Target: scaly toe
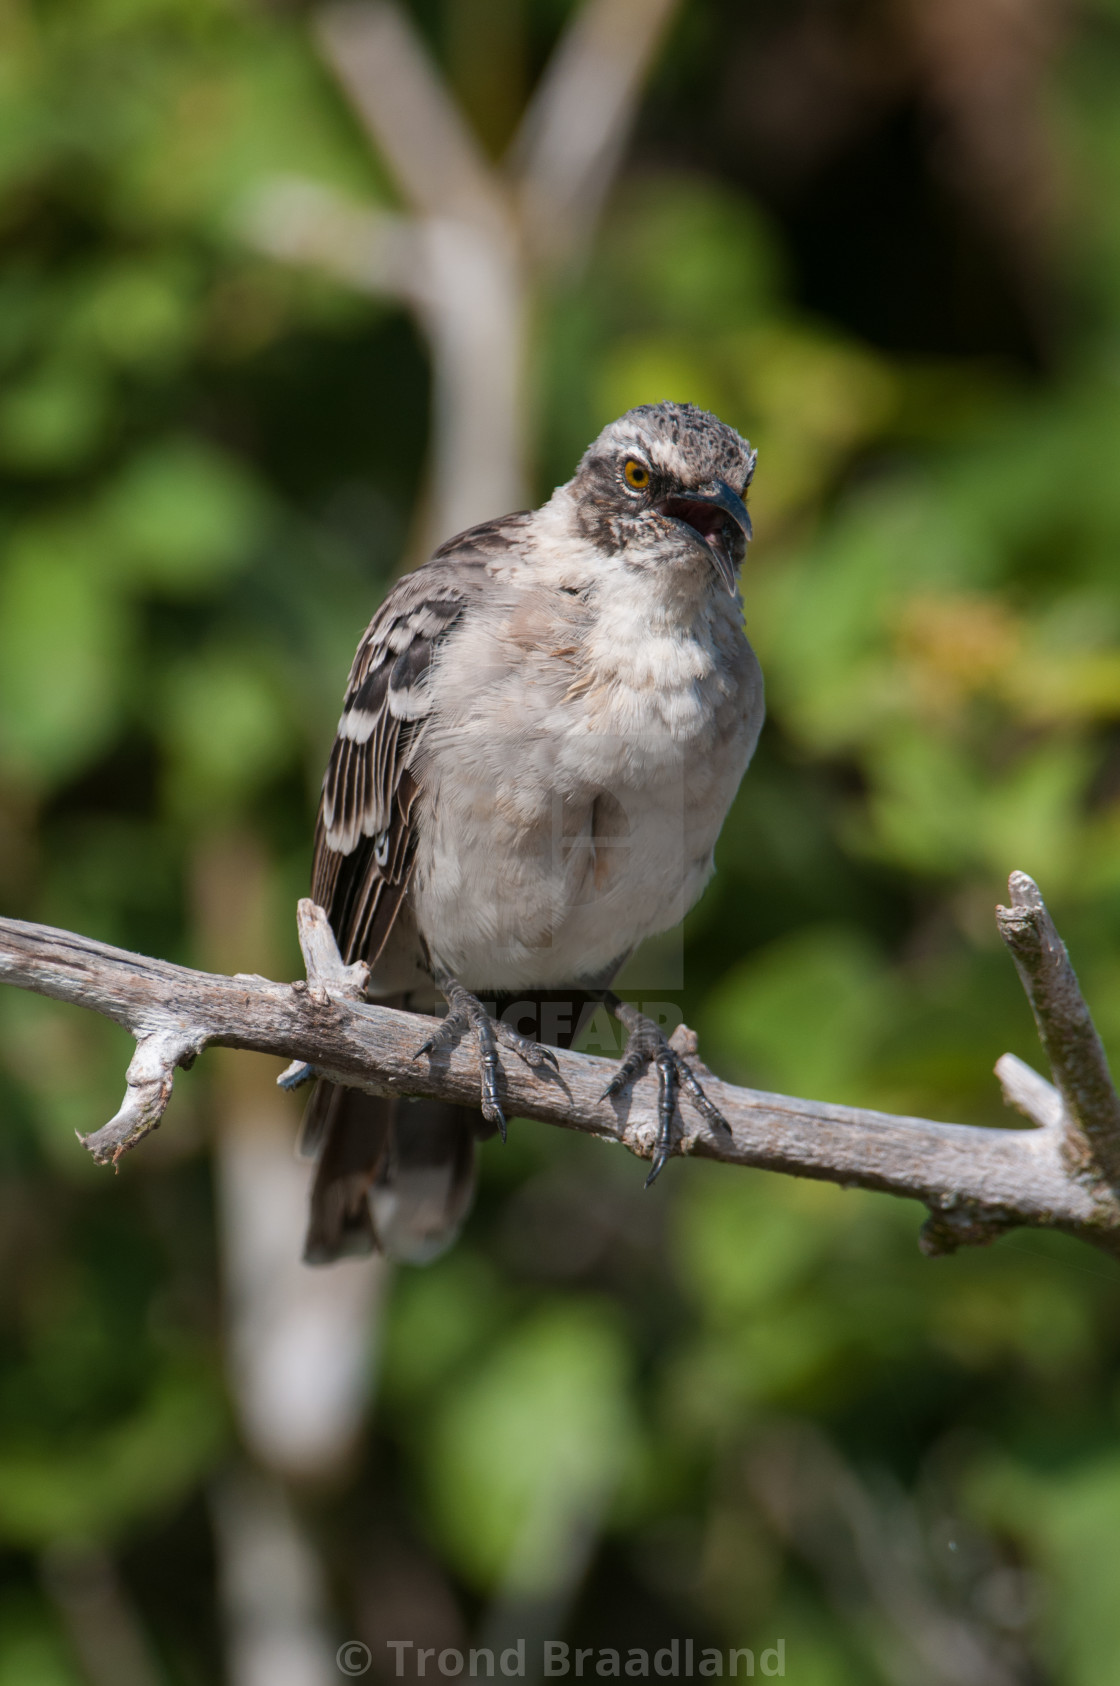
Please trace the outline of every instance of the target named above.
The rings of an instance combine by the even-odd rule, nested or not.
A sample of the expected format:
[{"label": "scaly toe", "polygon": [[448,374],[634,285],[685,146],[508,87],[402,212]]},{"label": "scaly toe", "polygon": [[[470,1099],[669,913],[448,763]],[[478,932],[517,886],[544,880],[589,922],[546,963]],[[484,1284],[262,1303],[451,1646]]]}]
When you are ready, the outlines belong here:
[{"label": "scaly toe", "polygon": [[729,1135],[733,1133],[731,1127],[722,1113],[707,1096],[700,1082],[682,1058],[678,1055],[676,1061],[678,1076],[683,1086],[687,1091],[695,1107],[712,1127],[720,1129]]},{"label": "scaly toe", "polygon": [[493,1021],[498,1040],[517,1054],[520,1059],[531,1068],[547,1066],[558,1074],[559,1065],[554,1051],[519,1033],[499,1019]]},{"label": "scaly toe", "polygon": [[642,1051],[628,1051],[615,1073],[600,1096],[600,1102],[616,1096],[633,1081],[640,1077],[653,1058],[653,1051],[648,1052]]},{"label": "scaly toe", "polygon": [[449,1012],[412,1056],[414,1060],[424,1055],[430,1056],[451,1048],[461,1037],[468,1028],[467,1020],[457,1012]]}]

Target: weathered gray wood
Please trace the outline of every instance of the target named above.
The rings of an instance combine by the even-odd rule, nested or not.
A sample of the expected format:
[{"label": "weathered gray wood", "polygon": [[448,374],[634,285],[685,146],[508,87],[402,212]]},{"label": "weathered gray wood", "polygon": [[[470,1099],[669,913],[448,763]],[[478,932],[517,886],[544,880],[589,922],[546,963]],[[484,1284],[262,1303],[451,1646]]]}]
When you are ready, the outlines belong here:
[{"label": "weathered gray wood", "polygon": [[1064,1153],[1071,1169],[1112,1185],[1120,1185],[1120,1100],[1111,1077],[1107,1057],[1083,997],[1068,954],[1034,881],[1026,873],[1014,872],[1008,881],[1012,907],[997,909],[997,923],[1027,993],[1065,1111],[1061,1127]]},{"label": "weathered gray wood", "polygon": [[[1120,1254],[1120,1199],[1105,1176],[1086,1173],[1113,1161],[1120,1127],[1112,1134],[1106,1091],[1107,1064],[1067,959],[1040,898],[1016,903],[1030,918],[1000,914],[1000,924],[1022,970],[1062,1093],[1011,1055],[998,1065],[1006,1098],[1042,1127],[1005,1130],[936,1122],[734,1087],[704,1074],[705,1091],[728,1119],[731,1135],[715,1132],[683,1101],[679,1152],[916,1198],[931,1211],[921,1242],[930,1254],[989,1239],[1015,1225],[1061,1229]],[[471,1104],[478,1099],[478,1064],[472,1039],[435,1060],[414,1057],[433,1021],[360,1000],[362,968],[343,966],[323,911],[304,902],[298,920],[310,979],[283,984],[257,976],[209,974],[130,953],[54,928],[0,918],[0,981],[99,1011],[128,1029],[138,1040],[123,1106],[112,1121],[82,1139],[98,1163],[113,1163],[158,1124],[171,1093],[173,1072],[211,1044],[281,1056],[295,1062],[281,1079],[289,1084],[312,1072],[374,1093],[419,1095]],[[558,1074],[506,1060],[503,1088],[508,1112],[620,1142],[642,1157],[650,1157],[656,1134],[656,1078],[647,1076],[622,1098],[601,1102],[610,1061],[561,1051]],[[1069,1119],[1075,1105],[1090,1158],[1070,1162]],[[676,1044],[686,1054],[695,1046],[686,1031]]]},{"label": "weathered gray wood", "polygon": [[297,929],[300,946],[305,965],[307,984],[313,998],[320,1003],[325,1002],[331,993],[359,1000],[364,998],[370,968],[363,960],[348,966],[343,962],[326,912],[309,898],[302,898],[297,905]]},{"label": "weathered gray wood", "polygon": [[999,1081],[1005,1103],[1019,1111],[1040,1128],[1063,1131],[1065,1120],[1064,1104],[1060,1092],[1031,1067],[1012,1054],[1006,1053],[997,1060],[994,1070]]}]

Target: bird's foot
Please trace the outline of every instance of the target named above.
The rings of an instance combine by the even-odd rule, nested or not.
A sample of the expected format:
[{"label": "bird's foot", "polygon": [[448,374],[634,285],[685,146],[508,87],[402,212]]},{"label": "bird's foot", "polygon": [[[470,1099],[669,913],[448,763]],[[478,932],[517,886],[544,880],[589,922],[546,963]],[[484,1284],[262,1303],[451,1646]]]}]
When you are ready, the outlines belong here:
[{"label": "bird's foot", "polygon": [[601,1096],[602,1101],[617,1096],[652,1064],[656,1066],[658,1077],[658,1130],[651,1167],[644,1185],[648,1188],[660,1174],[673,1149],[673,1126],[679,1093],[684,1089],[703,1118],[712,1126],[730,1134],[730,1127],[720,1111],[707,1097],[700,1082],[683,1057],[673,1048],[656,1023],[609,992],[604,998],[606,1006],[620,1021],[629,1033],[620,1066]]},{"label": "bird's foot", "polygon": [[478,1041],[480,1068],[480,1106],[485,1119],[496,1126],[504,1143],[507,1136],[506,1121],[499,1094],[500,1063],[497,1044],[510,1048],[531,1068],[546,1066],[558,1072],[558,1063],[552,1050],[515,1031],[503,1021],[491,1017],[477,998],[448,974],[436,973],[434,981],[447,1002],[449,1012],[413,1057],[435,1054],[453,1047],[468,1030],[473,1030]]}]

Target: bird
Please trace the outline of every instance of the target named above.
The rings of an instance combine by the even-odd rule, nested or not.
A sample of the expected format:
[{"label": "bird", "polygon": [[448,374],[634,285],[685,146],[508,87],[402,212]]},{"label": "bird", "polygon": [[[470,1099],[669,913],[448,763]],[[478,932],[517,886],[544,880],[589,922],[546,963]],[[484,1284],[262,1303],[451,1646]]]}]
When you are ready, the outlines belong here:
[{"label": "bird", "polygon": [[603,1002],[627,1031],[623,1057],[603,1096],[617,1096],[652,1063],[659,1077],[658,1132],[647,1183],[656,1179],[672,1150],[675,1111],[681,1090],[714,1128],[728,1128],[694,1073],[653,1022],[609,988],[642,940],[676,925],[701,894],[713,870],[713,846],[757,743],[765,712],[762,673],[744,629],[738,574],[752,531],[746,500],[758,454],[732,427],[690,403],[638,405],[602,429],[568,480],[537,510],[509,513],[456,535],[393,585],[360,639],[322,787],[315,835],[311,898],[326,910],[344,961],[369,964],[368,997],[417,1011],[447,1010],[416,1056],[431,1059],[468,1034],[477,1039],[479,1107],[372,1096],[319,1079],[304,1117],[300,1151],[316,1162],[304,1259],[315,1264],[375,1250],[419,1264],[437,1256],[457,1237],[473,1196],[475,1141],[507,1130],[500,1095],[501,1050],[545,1071],[566,1035],[528,1036],[507,1020],[547,1000]]}]

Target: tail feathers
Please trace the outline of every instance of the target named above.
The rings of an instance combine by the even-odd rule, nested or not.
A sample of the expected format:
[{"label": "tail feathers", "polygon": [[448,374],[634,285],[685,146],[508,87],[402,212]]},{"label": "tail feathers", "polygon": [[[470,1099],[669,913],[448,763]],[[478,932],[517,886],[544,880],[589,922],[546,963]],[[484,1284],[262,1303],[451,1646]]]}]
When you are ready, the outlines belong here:
[{"label": "tail feathers", "polygon": [[483,1121],[479,1112],[431,1100],[396,1101],[390,1154],[370,1193],[373,1226],[380,1244],[389,1256],[416,1264],[429,1262],[449,1248],[457,1237],[471,1205],[475,1186],[475,1135]]},{"label": "tail feathers", "polygon": [[361,1091],[318,1082],[305,1114],[300,1143],[300,1153],[317,1156],[304,1261],[319,1264],[380,1249],[393,1258],[420,1264],[434,1259],[454,1242],[469,1209],[474,1191],[474,1139],[484,1120],[474,1110],[426,1100],[408,1101],[370,1096]]},{"label": "tail feathers", "polygon": [[388,1156],[394,1102],[353,1090],[319,1082],[309,1104],[301,1136],[301,1150],[310,1137],[321,1143],[311,1194],[309,1221],[304,1253],[306,1263],[327,1263],[340,1257],[366,1255],[378,1247],[368,1203],[369,1188]]},{"label": "tail feathers", "polygon": [[315,1162],[319,1159],[332,1121],[337,1115],[339,1099],[346,1091],[323,1081],[316,1081],[313,1087],[301,1121],[296,1150],[298,1158]]}]

